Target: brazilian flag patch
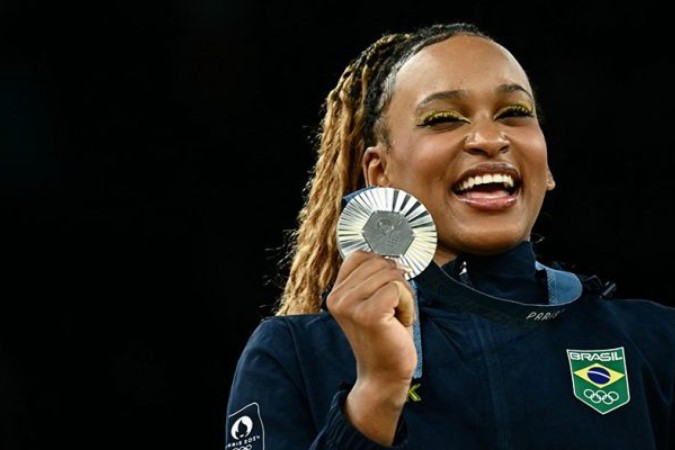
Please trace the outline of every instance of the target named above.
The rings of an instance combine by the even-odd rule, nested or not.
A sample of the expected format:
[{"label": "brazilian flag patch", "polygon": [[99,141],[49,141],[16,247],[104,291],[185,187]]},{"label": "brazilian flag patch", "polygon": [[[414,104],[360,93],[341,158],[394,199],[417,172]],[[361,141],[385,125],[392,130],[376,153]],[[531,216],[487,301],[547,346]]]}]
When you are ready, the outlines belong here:
[{"label": "brazilian flag patch", "polygon": [[599,413],[604,415],[628,403],[630,399],[630,393],[626,367],[625,353],[623,347],[599,350],[566,350],[570,368],[574,393],[575,397]]}]

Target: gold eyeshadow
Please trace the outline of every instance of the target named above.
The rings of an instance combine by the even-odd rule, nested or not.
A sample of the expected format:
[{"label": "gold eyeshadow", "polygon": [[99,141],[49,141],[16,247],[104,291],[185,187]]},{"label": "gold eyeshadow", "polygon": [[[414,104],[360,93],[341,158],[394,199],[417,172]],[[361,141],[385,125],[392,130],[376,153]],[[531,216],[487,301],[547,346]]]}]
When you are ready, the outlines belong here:
[{"label": "gold eyeshadow", "polygon": [[531,117],[535,114],[531,105],[525,102],[518,102],[520,103],[512,104],[500,109],[494,116],[495,119],[497,119],[504,115],[504,113],[516,113],[525,116]]},{"label": "gold eyeshadow", "polygon": [[422,116],[417,123],[418,126],[428,126],[432,125],[441,121],[448,121],[469,122],[469,120],[461,114],[456,111],[450,110],[443,110],[441,111],[431,111],[424,114]]}]

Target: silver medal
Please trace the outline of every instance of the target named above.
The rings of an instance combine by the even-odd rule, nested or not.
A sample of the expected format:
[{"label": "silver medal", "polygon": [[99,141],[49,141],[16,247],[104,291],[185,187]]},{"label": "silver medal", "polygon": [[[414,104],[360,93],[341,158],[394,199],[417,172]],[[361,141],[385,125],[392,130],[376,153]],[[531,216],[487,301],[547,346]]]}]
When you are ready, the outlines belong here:
[{"label": "silver medal", "polygon": [[405,275],[409,280],[422,272],[432,260],[437,244],[437,234],[435,225],[429,212],[417,199],[403,190],[386,187],[375,187],[361,191],[349,201],[343,210],[338,223],[337,232],[338,246],[343,257],[355,250],[371,251],[396,260],[409,270]]}]

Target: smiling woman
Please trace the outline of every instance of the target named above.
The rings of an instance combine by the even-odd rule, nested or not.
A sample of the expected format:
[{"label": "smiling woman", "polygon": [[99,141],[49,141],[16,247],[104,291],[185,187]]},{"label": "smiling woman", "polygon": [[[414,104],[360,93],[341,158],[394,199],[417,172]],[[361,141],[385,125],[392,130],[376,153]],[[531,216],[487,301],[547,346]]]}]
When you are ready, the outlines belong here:
[{"label": "smiling woman", "polygon": [[[263,321],[250,338],[237,364],[228,404],[226,448],[273,449],[456,449],[516,448],[673,449],[675,444],[675,310],[645,299],[606,299],[608,293],[597,289],[590,278],[539,262],[530,239],[547,192],[555,188],[534,92],[525,70],[508,50],[470,23],[450,23],[382,36],[353,60],[327,98],[318,141],[318,156],[287,257],[289,275],[275,315]],[[372,202],[386,206],[349,212],[362,195],[391,195],[418,200],[433,222],[434,251],[427,265],[415,273],[396,253],[404,253],[416,238],[418,214],[410,214],[401,201]],[[359,224],[363,248],[345,253],[339,238],[345,211]]]},{"label": "smiling woman", "polygon": [[[543,202],[545,192],[554,187],[547,163],[546,143],[537,119],[528,79],[523,70],[505,49],[489,40],[469,35],[462,35],[449,40],[434,44],[409,57],[396,73],[395,90],[388,103],[385,125],[380,128],[377,144],[367,149],[364,156],[364,168],[368,184],[396,186],[413,194],[429,209],[439,228],[439,244],[435,261],[443,265],[461,252],[483,254],[503,251],[528,238]],[[506,190],[493,183],[495,177],[515,181],[514,190]],[[461,185],[468,187],[474,184],[470,189],[460,190]]]}]

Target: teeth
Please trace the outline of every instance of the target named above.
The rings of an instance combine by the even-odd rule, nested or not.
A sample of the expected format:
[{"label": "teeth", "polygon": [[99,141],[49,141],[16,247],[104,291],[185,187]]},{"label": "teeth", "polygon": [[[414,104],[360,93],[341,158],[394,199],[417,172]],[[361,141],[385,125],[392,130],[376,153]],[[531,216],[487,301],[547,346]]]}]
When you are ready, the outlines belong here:
[{"label": "teeth", "polygon": [[464,191],[472,188],[476,186],[484,184],[497,183],[503,183],[506,188],[512,188],[514,184],[513,178],[507,174],[486,174],[484,175],[478,175],[467,179],[462,182],[460,186],[460,190]]}]

